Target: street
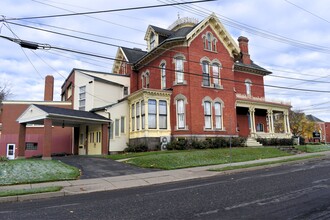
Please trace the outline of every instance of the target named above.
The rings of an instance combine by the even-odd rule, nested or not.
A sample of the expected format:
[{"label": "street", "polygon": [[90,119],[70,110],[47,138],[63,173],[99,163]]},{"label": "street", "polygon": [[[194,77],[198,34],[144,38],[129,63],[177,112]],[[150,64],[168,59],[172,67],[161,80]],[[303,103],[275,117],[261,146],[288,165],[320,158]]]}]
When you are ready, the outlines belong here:
[{"label": "street", "polygon": [[330,219],[330,161],[326,158],[267,168],[252,171],[221,175],[215,177],[167,184],[87,194],[15,203],[2,203],[0,207],[0,219],[134,219]]}]

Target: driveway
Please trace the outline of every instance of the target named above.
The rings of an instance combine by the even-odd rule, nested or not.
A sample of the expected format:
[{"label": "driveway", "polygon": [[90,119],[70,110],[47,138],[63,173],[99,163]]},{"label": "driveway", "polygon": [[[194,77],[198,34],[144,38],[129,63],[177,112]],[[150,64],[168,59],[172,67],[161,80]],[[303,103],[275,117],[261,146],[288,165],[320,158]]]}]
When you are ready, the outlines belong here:
[{"label": "driveway", "polygon": [[95,178],[108,177],[124,175],[143,173],[157,171],[156,169],[152,169],[140,168],[124,163],[115,161],[110,159],[100,158],[96,157],[80,156],[72,155],[74,156],[53,157],[53,159],[62,161],[67,164],[71,165],[80,169],[82,173],[80,179],[86,179]]}]

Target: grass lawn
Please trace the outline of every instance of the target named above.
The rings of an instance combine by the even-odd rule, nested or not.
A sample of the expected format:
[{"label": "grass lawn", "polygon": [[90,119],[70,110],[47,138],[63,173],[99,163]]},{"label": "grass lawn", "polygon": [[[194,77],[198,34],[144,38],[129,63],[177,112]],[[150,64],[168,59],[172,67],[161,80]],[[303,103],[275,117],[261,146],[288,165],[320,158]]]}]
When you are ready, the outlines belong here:
[{"label": "grass lawn", "polygon": [[15,160],[5,161],[0,162],[0,185],[8,185],[30,183],[45,182],[65,180],[72,179],[76,179],[80,174],[79,169],[76,168],[55,160],[50,160],[48,161],[36,159],[23,159],[19,160]]},{"label": "grass lawn", "polygon": [[167,151],[157,154],[155,152],[152,154],[141,154],[136,157],[131,157],[131,159],[127,161],[127,163],[141,167],[150,168],[155,168],[169,170],[182,168],[202,166],[219,164],[223,164],[233,162],[238,162],[254,160],[268,158],[278,157],[292,155],[274,148],[262,148],[233,148],[230,150],[229,148],[219,149],[198,150],[182,151]]},{"label": "grass lawn", "polygon": [[328,151],[330,150],[330,146],[328,145],[301,145],[299,146],[295,146],[298,150],[308,153],[320,152],[324,151]]},{"label": "grass lawn", "polygon": [[60,186],[53,186],[49,187],[45,187],[29,189],[13,190],[0,191],[0,197],[15,196],[21,195],[34,194],[38,193],[53,192],[59,191],[63,188]]},{"label": "grass lawn", "polygon": [[252,164],[241,165],[235,166],[227,166],[222,168],[214,169],[209,169],[209,171],[215,171],[219,172],[223,171],[239,169],[246,168],[262,166],[273,164],[289,162],[308,159],[314,158],[318,158],[324,156],[322,155],[311,155],[309,156],[308,156],[296,158],[283,159],[283,160],[267,162],[263,162]]}]

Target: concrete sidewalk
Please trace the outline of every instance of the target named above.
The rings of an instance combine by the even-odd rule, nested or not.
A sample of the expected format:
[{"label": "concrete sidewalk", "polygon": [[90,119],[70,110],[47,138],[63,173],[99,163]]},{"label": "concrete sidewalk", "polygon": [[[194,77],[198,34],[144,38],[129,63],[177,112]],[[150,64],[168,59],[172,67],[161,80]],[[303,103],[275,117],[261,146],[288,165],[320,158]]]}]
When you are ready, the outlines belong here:
[{"label": "concrete sidewalk", "polygon": [[[330,151],[326,152],[306,153],[283,157],[265,159],[227,164],[216,165],[199,167],[182,169],[167,171],[160,171],[111,177],[91,179],[71,180],[63,181],[32,184],[28,184],[5,186],[0,187],[0,191],[23,189],[29,189],[52,186],[61,186],[64,188],[58,192],[43,193],[24,195],[5,197],[0,197],[0,203],[5,202],[12,202],[37,199],[71,195],[95,192],[121,189],[167,183],[178,181],[188,180],[215,176],[230,172],[237,172],[238,170],[219,172],[208,171],[209,169],[243,165],[284,160],[291,158],[297,158],[315,155],[323,155],[330,158]],[[279,164],[267,165],[270,166],[275,166],[282,163],[277,163]]]}]

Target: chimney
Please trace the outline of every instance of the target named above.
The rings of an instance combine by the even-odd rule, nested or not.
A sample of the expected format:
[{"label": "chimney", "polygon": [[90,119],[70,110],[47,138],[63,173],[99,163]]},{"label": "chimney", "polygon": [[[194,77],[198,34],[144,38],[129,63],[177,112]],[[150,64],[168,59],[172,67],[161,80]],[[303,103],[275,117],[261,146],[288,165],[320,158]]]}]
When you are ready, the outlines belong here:
[{"label": "chimney", "polygon": [[53,101],[54,84],[54,77],[51,75],[47,75],[45,79],[45,83],[44,96],[44,101]]},{"label": "chimney", "polygon": [[240,49],[242,56],[242,60],[243,64],[251,64],[251,61],[250,56],[248,50],[248,42],[249,42],[248,38],[242,36],[241,35],[238,39]]}]

